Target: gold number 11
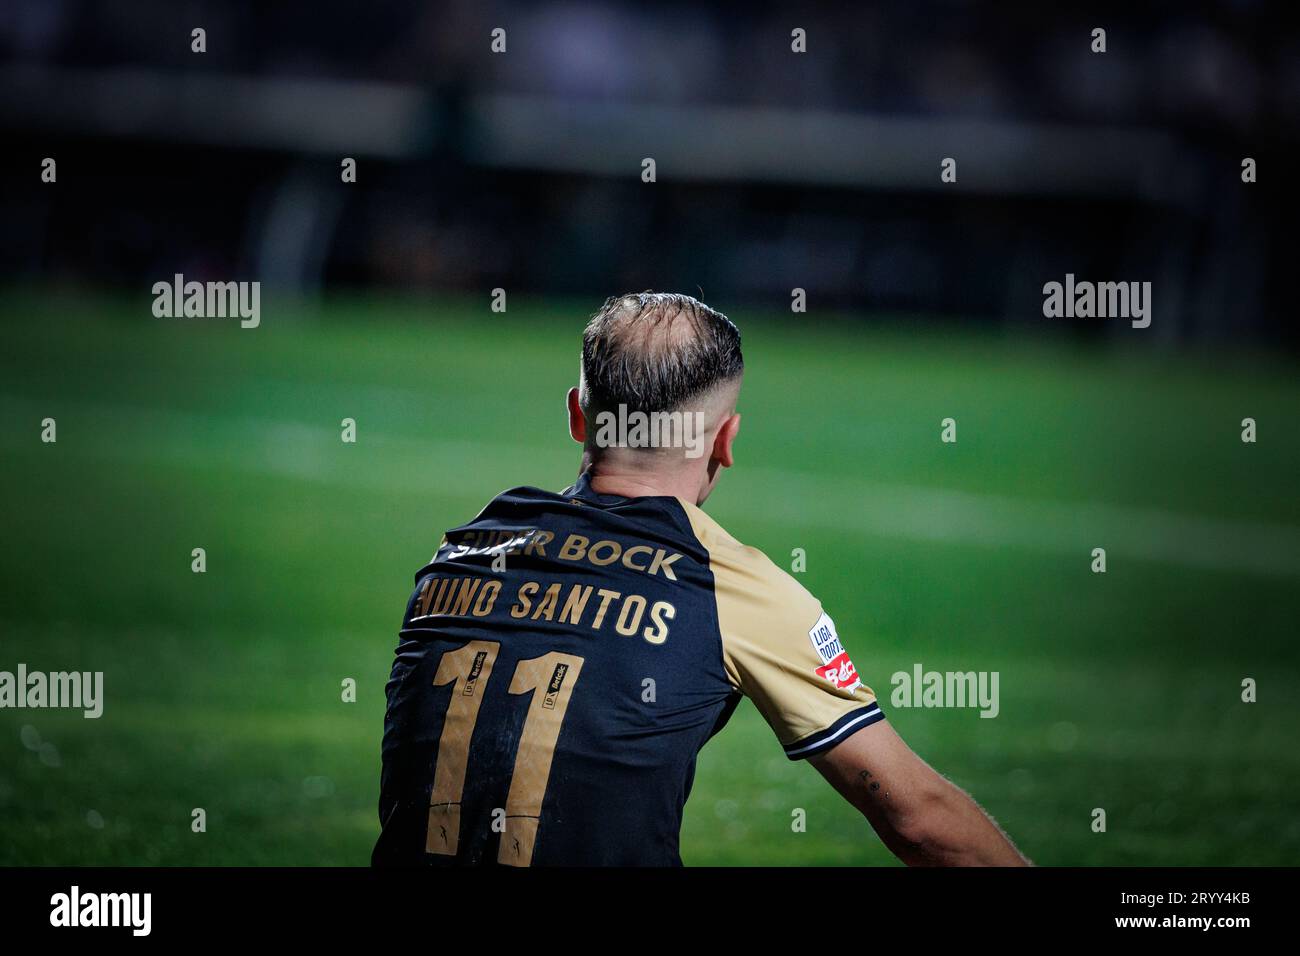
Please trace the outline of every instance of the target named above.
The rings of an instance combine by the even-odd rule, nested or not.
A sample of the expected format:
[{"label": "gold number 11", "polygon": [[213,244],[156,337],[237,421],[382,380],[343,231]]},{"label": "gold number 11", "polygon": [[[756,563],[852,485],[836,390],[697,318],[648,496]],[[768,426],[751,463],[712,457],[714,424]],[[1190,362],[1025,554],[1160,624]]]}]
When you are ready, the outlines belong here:
[{"label": "gold number 11", "polygon": [[[500,837],[498,863],[517,866],[530,866],[537,835],[541,810],[559,733],[584,658],[554,652],[518,663],[508,691],[513,695],[534,691],[521,734],[505,809],[505,828]],[[444,855],[456,855],[460,832],[461,802],[465,783],[470,742],[485,689],[501,645],[496,642],[476,640],[443,654],[432,685],[454,684],[439,743],[429,810],[426,852]]]}]

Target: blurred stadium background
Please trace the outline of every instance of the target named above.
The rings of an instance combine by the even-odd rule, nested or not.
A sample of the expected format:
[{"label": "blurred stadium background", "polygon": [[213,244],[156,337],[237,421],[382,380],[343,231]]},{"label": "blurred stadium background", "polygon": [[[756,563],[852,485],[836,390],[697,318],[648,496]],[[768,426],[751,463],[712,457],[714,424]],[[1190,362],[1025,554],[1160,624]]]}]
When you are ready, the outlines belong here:
[{"label": "blurred stadium background", "polygon": [[[300,3],[8,0],[0,14],[0,125],[5,139],[0,250],[0,433],[3,524],[0,668],[105,670],[105,716],[0,709],[0,864],[361,864],[374,840],[383,685],[411,576],[450,527],[508,485],[565,486],[577,467],[561,414],[583,320],[610,293],[651,288],[695,293],[742,325],[748,363],[741,460],[709,507],[729,530],[788,566],[792,548],[807,550],[806,575],[905,739],[986,805],[1037,862],[1059,864],[1294,864],[1300,849],[1300,668],[1295,647],[1300,571],[1300,390],[1291,299],[1294,245],[1280,188],[1300,117],[1300,43],[1278,4],[1096,4],[1083,11],[963,3],[855,5],[379,2],[345,8]],[[788,762],[749,704],[703,753],[682,839],[687,864],[888,863],[892,858],[810,768]],[[1041,286],[1070,272],[1083,279],[1153,282],[1154,323],[1043,318]],[[173,277],[262,282],[262,324],[153,318],[151,285]],[[889,675],[925,668],[1001,672],[1001,715],[890,707]],[[1108,574],[1089,573],[1091,548],[1107,548]],[[939,443],[940,419],[958,420],[958,444]],[[42,418],[58,419],[58,444],[38,441]],[[338,441],[342,418],[357,419],[357,445]],[[341,158],[358,159],[357,183],[340,183]],[[1259,704],[1240,703],[1245,677],[1259,681]],[[342,678],[357,679],[357,704],[339,702]],[[958,183],[940,183],[942,158],[957,159]],[[1239,440],[1243,417],[1260,423],[1256,445]],[[189,572],[193,547],[208,551],[207,574]],[[208,833],[189,831],[193,807],[208,811]],[[1246,156],[1259,161],[1260,182],[1241,183]],[[808,810],[808,833],[790,832],[794,807]],[[57,159],[57,183],[40,182],[42,158]],[[507,53],[489,52],[493,28],[507,30]],[[807,30],[808,53],[790,52],[793,28]],[[192,28],[206,29],[207,53],[190,52]],[[1107,29],[1107,53],[1089,52],[1096,26]],[[793,288],[807,290],[808,312],[790,312]],[[655,157],[658,182],[641,182],[642,158]],[[507,290],[507,313],[489,310],[492,289]],[[1107,833],[1090,830],[1096,807],[1107,810]]]}]

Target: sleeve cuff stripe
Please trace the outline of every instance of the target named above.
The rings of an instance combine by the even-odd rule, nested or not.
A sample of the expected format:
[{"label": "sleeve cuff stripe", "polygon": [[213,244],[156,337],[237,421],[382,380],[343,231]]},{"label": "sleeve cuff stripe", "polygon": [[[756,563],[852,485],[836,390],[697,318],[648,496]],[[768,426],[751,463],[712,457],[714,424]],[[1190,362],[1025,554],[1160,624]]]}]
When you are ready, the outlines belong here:
[{"label": "sleeve cuff stripe", "polygon": [[791,760],[809,757],[828,749],[841,739],[854,731],[884,718],[878,703],[874,701],[868,705],[845,715],[824,730],[784,747],[785,753]]}]

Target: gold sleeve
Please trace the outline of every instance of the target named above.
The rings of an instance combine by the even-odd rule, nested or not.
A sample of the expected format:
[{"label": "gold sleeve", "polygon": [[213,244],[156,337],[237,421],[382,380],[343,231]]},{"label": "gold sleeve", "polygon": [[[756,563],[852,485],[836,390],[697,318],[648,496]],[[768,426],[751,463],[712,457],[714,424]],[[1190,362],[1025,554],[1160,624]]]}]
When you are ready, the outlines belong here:
[{"label": "gold sleeve", "polygon": [[732,684],[754,702],[791,759],[801,759],[826,751],[855,731],[883,718],[873,690],[862,682],[830,619],[819,602],[800,584],[758,550],[739,543],[696,506],[683,502],[696,536],[708,553],[713,579],[725,670]]}]

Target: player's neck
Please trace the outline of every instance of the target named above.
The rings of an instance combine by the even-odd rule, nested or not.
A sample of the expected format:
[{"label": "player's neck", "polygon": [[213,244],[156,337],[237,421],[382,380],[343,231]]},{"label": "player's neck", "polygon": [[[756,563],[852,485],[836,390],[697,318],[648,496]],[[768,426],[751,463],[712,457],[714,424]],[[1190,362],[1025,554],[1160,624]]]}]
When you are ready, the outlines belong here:
[{"label": "player's neck", "polygon": [[664,496],[681,498],[694,504],[699,496],[701,480],[693,471],[665,474],[621,469],[610,464],[596,463],[586,468],[592,490],[598,494],[613,495],[623,497]]}]

